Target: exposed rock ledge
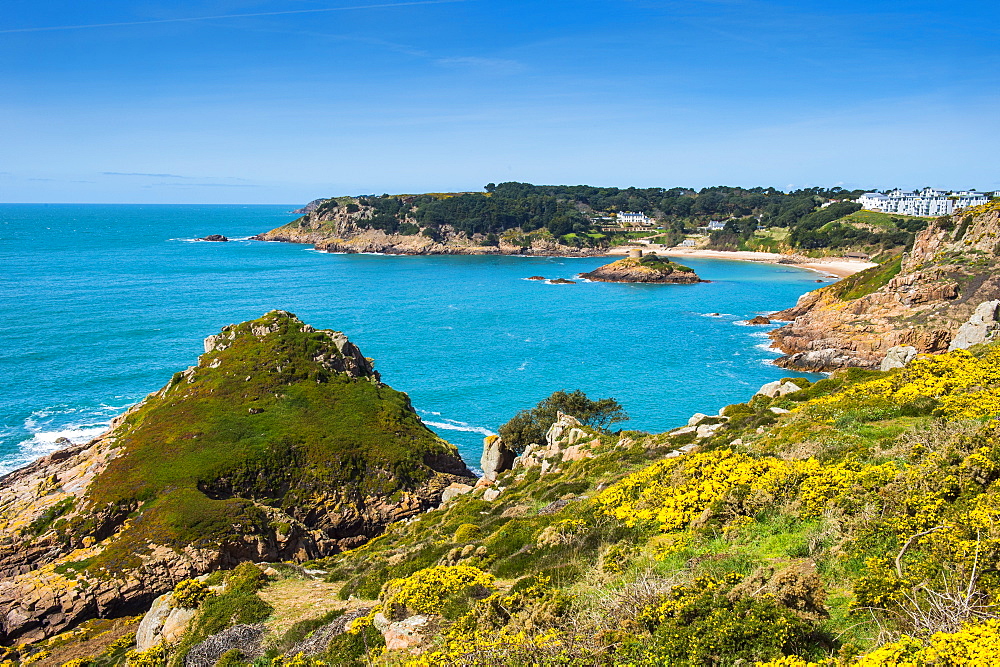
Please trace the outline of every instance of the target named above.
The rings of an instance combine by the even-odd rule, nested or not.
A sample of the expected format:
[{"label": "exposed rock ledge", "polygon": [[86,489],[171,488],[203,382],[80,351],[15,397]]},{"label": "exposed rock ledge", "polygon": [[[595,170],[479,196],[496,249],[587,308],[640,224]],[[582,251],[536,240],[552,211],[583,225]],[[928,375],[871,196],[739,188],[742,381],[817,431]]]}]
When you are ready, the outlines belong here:
[{"label": "exposed rock ledge", "polygon": [[1000,259],[997,254],[1000,231],[1000,203],[995,202],[938,220],[917,235],[912,251],[899,260],[899,273],[893,276],[888,265],[876,267],[829,286],[804,294],[793,308],[774,314],[770,318],[790,322],[768,334],[786,355],[775,362],[782,367],[813,371],[828,371],[846,367],[878,368],[892,347],[911,347],[921,354],[939,353],[993,335],[997,329],[996,308],[986,305],[1000,299]]}]

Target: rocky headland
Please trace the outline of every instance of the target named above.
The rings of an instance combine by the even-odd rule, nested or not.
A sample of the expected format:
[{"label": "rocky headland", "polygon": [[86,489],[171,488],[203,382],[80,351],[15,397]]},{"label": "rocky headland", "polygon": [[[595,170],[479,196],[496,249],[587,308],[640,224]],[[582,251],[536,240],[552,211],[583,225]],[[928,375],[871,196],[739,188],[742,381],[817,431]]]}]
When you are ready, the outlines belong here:
[{"label": "rocky headland", "polygon": [[770,316],[790,323],[771,332],[775,345],[787,355],[776,362],[785,367],[816,371],[825,371],[846,367],[878,368],[891,347],[911,346],[919,353],[939,353],[949,350],[964,324],[968,333],[959,342],[964,347],[991,339],[996,327],[997,309],[993,302],[1000,299],[1000,203],[993,202],[938,219],[917,236],[911,251],[826,287],[804,294],[795,306]]},{"label": "rocky headland", "polygon": [[691,284],[701,282],[705,282],[690,268],[659,257],[653,253],[636,257],[628,257],[605,265],[586,273],[581,274],[581,277],[589,280],[603,282],[678,284]]},{"label": "rocky headland", "polygon": [[481,234],[469,234],[456,230],[448,225],[433,227],[421,226],[416,219],[404,216],[398,232],[389,232],[372,226],[377,214],[373,207],[356,198],[340,198],[313,202],[298,211],[304,214],[291,223],[255,236],[254,240],[313,244],[317,250],[334,253],[374,253],[398,255],[488,255],[597,256],[606,254],[605,250],[594,248],[581,248],[560,243],[544,229],[526,234],[513,229],[495,238]]},{"label": "rocky headland", "polygon": [[179,581],[248,561],[302,561],[331,555],[363,544],[390,524],[439,505],[444,489],[457,482],[476,481],[454,449],[423,425],[406,396],[382,383],[371,362],[340,332],[314,329],[285,311],[273,311],[259,319],[227,327],[207,340],[198,364],[175,374],[168,384],[116,419],[107,433],[86,444],[65,448],[0,479],[0,646],[38,640],[90,619],[136,613]]}]

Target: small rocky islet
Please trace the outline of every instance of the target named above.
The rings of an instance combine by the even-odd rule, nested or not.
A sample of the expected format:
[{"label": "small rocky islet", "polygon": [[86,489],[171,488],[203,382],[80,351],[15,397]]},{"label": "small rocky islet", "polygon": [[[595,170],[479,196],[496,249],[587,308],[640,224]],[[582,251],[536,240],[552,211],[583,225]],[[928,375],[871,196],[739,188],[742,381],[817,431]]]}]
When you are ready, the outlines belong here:
[{"label": "small rocky islet", "polygon": [[634,255],[615,261],[586,273],[581,273],[580,277],[588,280],[602,282],[669,284],[690,284],[705,282],[690,268],[660,257],[654,253],[644,254],[640,251]]}]

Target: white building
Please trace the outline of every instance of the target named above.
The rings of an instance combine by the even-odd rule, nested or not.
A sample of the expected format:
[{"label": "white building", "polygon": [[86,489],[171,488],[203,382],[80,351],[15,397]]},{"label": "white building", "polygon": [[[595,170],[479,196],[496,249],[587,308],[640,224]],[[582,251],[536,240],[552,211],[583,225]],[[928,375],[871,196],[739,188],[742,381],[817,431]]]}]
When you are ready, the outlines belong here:
[{"label": "white building", "polygon": [[707,228],[711,231],[720,231],[725,229],[726,222],[718,221],[713,220],[708,223]]},{"label": "white building", "polygon": [[620,225],[625,226],[653,226],[654,222],[651,218],[649,218],[642,212],[627,212],[619,211],[617,214],[617,220]]},{"label": "white building", "polygon": [[865,193],[857,201],[864,209],[912,216],[933,217],[949,215],[960,209],[987,203],[989,199],[989,194],[973,191],[950,192],[931,188],[925,188],[920,191],[904,191],[897,189],[885,194],[874,192]]}]

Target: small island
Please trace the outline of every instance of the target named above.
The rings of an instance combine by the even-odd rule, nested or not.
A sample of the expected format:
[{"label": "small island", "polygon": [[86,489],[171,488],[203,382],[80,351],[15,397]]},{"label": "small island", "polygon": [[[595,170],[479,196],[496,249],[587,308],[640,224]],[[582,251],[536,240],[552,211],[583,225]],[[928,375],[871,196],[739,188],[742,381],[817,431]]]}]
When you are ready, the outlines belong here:
[{"label": "small island", "polygon": [[653,253],[643,256],[640,251],[632,251],[628,257],[600,267],[590,272],[580,274],[582,278],[594,281],[636,283],[679,284],[692,284],[704,281],[690,268],[660,257]]}]

